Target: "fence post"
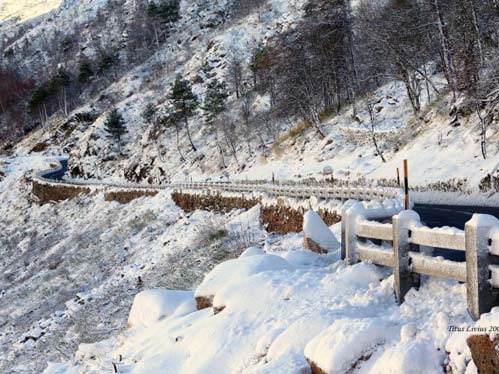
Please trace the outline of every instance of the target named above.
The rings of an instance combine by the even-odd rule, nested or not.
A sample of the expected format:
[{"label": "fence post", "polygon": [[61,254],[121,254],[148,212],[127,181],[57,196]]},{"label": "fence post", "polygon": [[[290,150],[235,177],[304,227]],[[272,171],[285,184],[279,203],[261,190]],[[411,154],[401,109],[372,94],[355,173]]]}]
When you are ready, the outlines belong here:
[{"label": "fence post", "polygon": [[358,262],[358,257],[356,251],[357,242],[356,225],[356,221],[359,216],[360,212],[363,208],[362,204],[356,202],[352,205],[347,204],[342,213],[342,220],[341,229],[342,233],[341,254],[342,259],[345,260],[346,264],[350,265],[354,264]]},{"label": "fence post", "polygon": [[342,211],[341,224],[341,258],[342,260],[346,260],[346,246],[347,248],[346,239],[346,225],[347,217],[348,213],[347,212],[348,208],[344,208]]},{"label": "fence post", "polygon": [[492,287],[489,282],[490,277],[489,262],[489,245],[491,244],[489,235],[492,228],[499,225],[499,221],[494,217],[486,215],[474,214],[471,220],[465,224],[466,263],[467,271],[467,297],[468,311],[474,320],[478,320],[481,314],[489,312],[494,305],[497,305],[497,292]]},{"label": "fence post", "polygon": [[410,269],[410,261],[409,252],[411,249],[409,223],[412,221],[419,221],[420,219],[418,214],[412,211],[404,211],[392,217],[394,261],[393,267],[394,281],[394,289],[397,302],[399,305],[403,303],[406,293],[413,287],[419,287],[420,279],[419,274],[413,274]]}]

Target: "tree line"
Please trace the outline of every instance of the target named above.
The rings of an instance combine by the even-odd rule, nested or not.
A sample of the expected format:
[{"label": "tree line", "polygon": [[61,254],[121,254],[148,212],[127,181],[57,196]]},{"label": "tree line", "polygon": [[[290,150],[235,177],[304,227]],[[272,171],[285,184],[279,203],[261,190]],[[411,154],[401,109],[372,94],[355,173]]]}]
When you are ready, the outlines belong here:
[{"label": "tree line", "polygon": [[[319,136],[324,136],[320,121],[325,114],[336,113],[346,104],[353,106],[355,116],[360,98],[364,98],[371,117],[371,127],[376,126],[370,93],[388,81],[395,79],[403,81],[415,118],[420,118],[423,102],[431,102],[431,96],[451,93],[454,100],[464,94],[483,123],[483,138],[487,127],[492,123],[499,98],[497,87],[499,80],[499,2],[495,0],[416,0],[362,1],[353,9],[349,0],[309,0],[305,7],[303,20],[295,27],[273,38],[265,45],[255,49],[249,69],[256,89],[271,95],[272,115],[277,118],[300,117],[316,130]],[[444,77],[443,83],[438,79],[439,75]],[[487,146],[482,138],[482,149]],[[375,131],[372,138],[376,144]]]}]

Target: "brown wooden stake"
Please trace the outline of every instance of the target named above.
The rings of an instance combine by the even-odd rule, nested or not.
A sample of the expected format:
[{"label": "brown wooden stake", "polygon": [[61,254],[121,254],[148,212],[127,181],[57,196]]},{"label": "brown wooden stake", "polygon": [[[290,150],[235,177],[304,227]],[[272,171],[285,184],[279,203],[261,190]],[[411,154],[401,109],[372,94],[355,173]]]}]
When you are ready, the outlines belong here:
[{"label": "brown wooden stake", "polygon": [[405,198],[405,209],[408,210],[409,208],[409,195],[408,176],[408,164],[407,160],[404,160],[404,180]]},{"label": "brown wooden stake", "polygon": [[400,181],[400,175],[399,168],[397,168],[397,183],[399,188],[401,186]]}]

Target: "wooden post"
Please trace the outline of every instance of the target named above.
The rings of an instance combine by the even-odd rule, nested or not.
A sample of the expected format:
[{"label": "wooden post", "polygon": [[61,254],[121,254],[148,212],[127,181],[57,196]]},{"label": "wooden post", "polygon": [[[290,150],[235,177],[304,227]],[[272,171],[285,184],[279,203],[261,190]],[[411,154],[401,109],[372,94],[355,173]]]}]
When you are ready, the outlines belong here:
[{"label": "wooden post", "polygon": [[408,210],[409,208],[409,194],[408,175],[408,165],[407,160],[404,160],[404,180],[405,198],[405,210]]},{"label": "wooden post", "polygon": [[397,168],[397,183],[399,188],[401,186],[400,179],[400,175],[399,168]]},{"label": "wooden post", "polygon": [[[394,264],[393,263],[394,283],[394,289],[397,302],[399,305],[403,303],[406,293],[413,287],[419,287],[420,275],[411,273],[409,251],[412,250],[419,250],[416,248],[412,248],[410,241],[410,232],[409,227],[410,218],[402,212],[392,218],[393,236]],[[415,212],[407,212],[410,213],[415,215]]]},{"label": "wooden post", "polygon": [[493,289],[489,282],[490,277],[489,262],[489,246],[491,242],[489,235],[492,228],[495,227],[493,217],[484,215],[475,214],[471,220],[466,223],[465,228],[466,259],[467,279],[466,283],[467,289],[467,297],[468,311],[473,319],[478,320],[481,314],[489,312],[493,306],[498,305],[498,291]]}]

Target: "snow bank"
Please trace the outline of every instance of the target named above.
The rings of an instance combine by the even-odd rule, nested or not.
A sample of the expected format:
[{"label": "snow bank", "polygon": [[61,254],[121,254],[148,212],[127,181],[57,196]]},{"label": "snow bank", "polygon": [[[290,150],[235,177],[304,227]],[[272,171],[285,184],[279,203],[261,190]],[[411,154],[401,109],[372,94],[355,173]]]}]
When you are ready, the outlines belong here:
[{"label": "snow bank", "polygon": [[313,240],[316,243],[323,249],[330,251],[337,250],[340,246],[340,244],[328,226],[325,224],[317,213],[309,209],[304,216],[303,230],[306,238]]},{"label": "snow bank", "polygon": [[180,315],[186,314],[195,311],[196,307],[192,291],[176,291],[157,289],[152,289],[141,292],[135,296],[133,304],[129,316],[128,323],[130,327],[148,327],[161,319],[161,318],[175,314]]},{"label": "snow bank", "polygon": [[226,225],[227,230],[232,231],[236,231],[244,229],[245,230],[252,230],[258,233],[261,229],[260,224],[260,212],[261,208],[259,204],[250,209],[236,216],[229,220],[229,221]]},{"label": "snow bank", "polygon": [[330,327],[318,335],[307,344],[305,348],[305,355],[309,361],[314,363],[325,372],[329,374],[344,373],[357,366],[359,361],[364,360],[372,355],[385,341],[390,335],[393,326],[380,319],[339,319],[333,323]]},{"label": "snow bank", "polygon": [[195,292],[195,297],[206,297],[215,295],[221,288],[230,283],[236,282],[246,278],[252,275],[267,271],[289,270],[294,269],[292,265],[284,259],[275,255],[262,254],[258,255],[248,256],[233,260],[227,261],[215,267],[211,272],[207,274],[203,281]]}]

